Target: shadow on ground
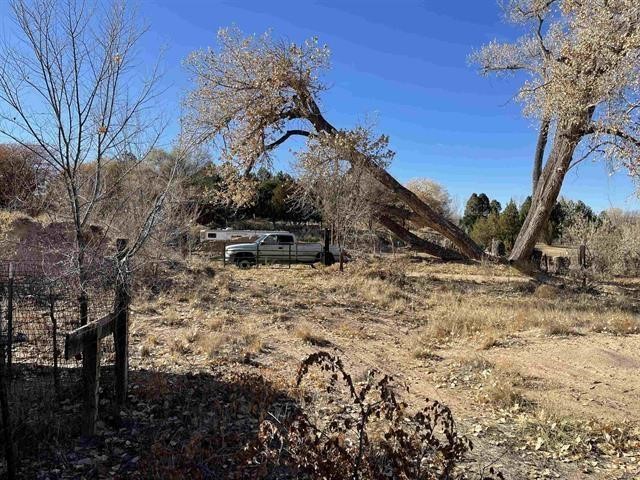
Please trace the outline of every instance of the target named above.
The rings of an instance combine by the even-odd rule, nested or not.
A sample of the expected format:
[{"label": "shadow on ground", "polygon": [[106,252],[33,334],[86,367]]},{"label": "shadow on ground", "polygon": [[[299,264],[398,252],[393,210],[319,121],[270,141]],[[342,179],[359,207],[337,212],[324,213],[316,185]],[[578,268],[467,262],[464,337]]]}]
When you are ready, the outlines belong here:
[{"label": "shadow on ground", "polygon": [[220,373],[178,374],[147,370],[131,371],[129,403],[121,412],[116,412],[107,391],[101,397],[101,416],[96,437],[61,438],[59,444],[50,446],[49,453],[36,459],[23,458],[21,465],[21,478],[54,479],[174,479],[277,478],[283,473],[255,458],[251,447],[257,443],[260,422],[265,418],[284,420],[297,411],[297,403],[288,393],[287,384],[276,385],[257,374],[241,371]]}]

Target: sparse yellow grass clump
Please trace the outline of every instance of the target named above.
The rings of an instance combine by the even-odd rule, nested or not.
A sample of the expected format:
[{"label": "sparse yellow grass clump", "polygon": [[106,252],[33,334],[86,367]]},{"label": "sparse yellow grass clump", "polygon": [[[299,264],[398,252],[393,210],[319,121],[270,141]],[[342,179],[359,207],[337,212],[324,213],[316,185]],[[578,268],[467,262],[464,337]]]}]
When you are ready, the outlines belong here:
[{"label": "sparse yellow grass clump", "polygon": [[162,319],[164,323],[170,326],[178,326],[182,324],[183,320],[178,312],[175,307],[168,307],[162,315]]},{"label": "sparse yellow grass clump", "polygon": [[294,333],[296,337],[300,339],[304,342],[312,345],[319,346],[326,346],[330,344],[330,342],[313,330],[310,324],[306,323],[300,325],[295,329]]}]

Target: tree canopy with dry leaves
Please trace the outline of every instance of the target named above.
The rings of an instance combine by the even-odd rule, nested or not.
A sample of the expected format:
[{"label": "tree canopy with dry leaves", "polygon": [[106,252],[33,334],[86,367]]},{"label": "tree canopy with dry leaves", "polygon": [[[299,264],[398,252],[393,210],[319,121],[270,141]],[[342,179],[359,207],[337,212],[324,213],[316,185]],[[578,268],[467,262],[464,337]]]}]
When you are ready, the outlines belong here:
[{"label": "tree canopy with dry leaves", "polygon": [[[527,260],[549,217],[567,171],[590,155],[599,154],[609,162],[612,168],[625,167],[632,176],[639,178],[640,156],[640,3],[635,0],[508,0],[503,4],[507,20],[525,28],[526,34],[514,42],[493,41],[471,56],[483,74],[517,74],[522,76],[522,84],[515,97],[523,104],[525,114],[542,120],[552,125],[553,138],[545,165],[535,186],[531,208],[511,254],[511,260],[518,262]],[[542,138],[542,155],[547,142],[545,134]]]},{"label": "tree canopy with dry leaves", "polygon": [[[195,87],[186,98],[185,124],[194,138],[213,143],[223,161],[246,173],[259,164],[269,163],[274,150],[292,137],[298,136],[308,139],[306,149],[334,149],[331,159],[337,156],[358,171],[366,172],[367,177],[377,182],[396,200],[404,204],[423,223],[450,240],[466,256],[479,260],[484,252],[456,224],[441,215],[414,193],[402,185],[387,172],[385,161],[391,157],[380,158],[366,148],[388,143],[386,136],[377,136],[367,129],[367,137],[363,138],[359,129],[339,130],[325,118],[320,107],[321,95],[326,88],[321,76],[329,66],[329,49],[314,38],[299,44],[274,39],[269,33],[259,36],[244,36],[238,29],[221,29],[218,36],[219,48],[196,51],[185,61],[193,76]],[[407,231],[377,208],[378,220],[395,233],[410,238]],[[307,168],[312,158],[319,162],[325,161],[319,154],[304,157]],[[441,255],[444,250],[432,249]]]}]

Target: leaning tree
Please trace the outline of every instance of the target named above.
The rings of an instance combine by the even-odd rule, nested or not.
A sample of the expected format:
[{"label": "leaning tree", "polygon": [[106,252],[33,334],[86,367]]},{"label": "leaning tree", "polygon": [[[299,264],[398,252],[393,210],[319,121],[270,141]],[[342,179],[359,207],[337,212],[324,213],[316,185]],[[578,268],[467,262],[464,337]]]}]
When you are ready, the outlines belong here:
[{"label": "leaning tree", "polygon": [[[540,119],[542,125],[535,156],[534,175],[534,190],[531,207],[510,254],[510,261],[521,264],[528,261],[538,238],[548,220],[568,170],[592,154],[598,154],[608,160],[612,168],[625,166],[633,176],[637,176],[640,163],[640,2],[633,0],[511,0],[504,3],[507,19],[526,28],[528,33],[513,43],[491,42],[472,56],[484,74],[523,74],[524,81],[516,97],[524,104],[524,113]],[[545,151],[548,130],[552,140],[544,167],[537,173]]]},{"label": "leaning tree", "polygon": [[[484,252],[459,227],[436,211],[387,172],[384,162],[368,153],[364,147],[388,142],[385,136],[363,139],[352,130],[340,130],[329,122],[320,109],[320,96],[326,88],[319,77],[329,63],[329,50],[312,39],[301,45],[274,40],[269,34],[245,37],[236,29],[223,29],[218,33],[220,48],[196,51],[186,61],[196,85],[186,101],[188,111],[185,124],[190,126],[192,135],[196,135],[203,141],[212,141],[219,149],[222,159],[247,172],[260,163],[269,162],[272,151],[295,136],[308,138],[307,149],[330,144],[340,153],[341,159],[348,162],[357,170],[361,170],[377,181],[398,201],[407,207],[407,214],[418,224],[427,226],[446,237],[466,256],[473,259],[480,259]],[[418,238],[393,219],[390,211],[382,209],[378,212],[378,220],[395,234],[409,241],[418,242],[421,248],[444,258],[459,258],[461,254]]]}]

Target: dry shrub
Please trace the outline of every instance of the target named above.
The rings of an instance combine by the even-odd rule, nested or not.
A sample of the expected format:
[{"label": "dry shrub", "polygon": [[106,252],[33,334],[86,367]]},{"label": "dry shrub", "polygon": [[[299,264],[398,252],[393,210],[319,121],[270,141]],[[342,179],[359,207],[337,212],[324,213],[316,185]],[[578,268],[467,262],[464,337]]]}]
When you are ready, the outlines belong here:
[{"label": "dry shrub", "polygon": [[496,378],[492,379],[488,385],[483,388],[482,393],[482,399],[493,406],[504,409],[516,407],[520,408],[531,403],[523,396],[518,380],[514,381],[513,377],[509,375],[499,374]]},{"label": "dry shrub", "polygon": [[151,346],[147,343],[145,343],[140,346],[139,353],[142,358],[146,358],[150,356],[151,354]]},{"label": "dry shrub", "polygon": [[413,357],[419,360],[438,361],[442,360],[441,356],[433,352],[433,350],[425,346],[419,346],[413,350]]},{"label": "dry shrub", "polygon": [[230,343],[230,337],[224,334],[214,335],[208,334],[201,337],[199,343],[202,348],[207,356],[211,359],[215,358],[222,352],[224,346]]},{"label": "dry shrub", "polygon": [[541,284],[535,289],[534,293],[534,297],[541,299],[556,299],[561,294],[558,288],[552,285],[546,284]]},{"label": "dry shrub", "polygon": [[197,341],[200,337],[201,333],[198,327],[194,327],[185,334],[185,340],[190,344],[191,344]]},{"label": "dry shrub", "polygon": [[500,345],[500,341],[498,337],[494,331],[488,331],[483,334],[479,339],[478,348],[482,350],[488,350],[492,348]]},{"label": "dry shrub", "polygon": [[638,315],[632,316],[628,312],[620,311],[618,312],[613,312],[609,315],[600,317],[598,321],[595,321],[592,326],[593,332],[608,333],[616,335],[623,335],[636,334],[640,333],[640,316]]},{"label": "dry shrub", "polygon": [[[427,480],[464,478],[464,474],[456,470],[456,466],[473,446],[470,440],[459,435],[450,410],[440,402],[427,400],[426,406],[414,413],[410,412],[407,404],[400,400],[396,393],[400,386],[390,377],[374,370],[368,372],[364,381],[356,384],[339,359],[325,352],[319,352],[311,355],[302,362],[297,378],[298,385],[309,376],[311,367],[317,367],[329,377],[325,384],[318,392],[325,391],[332,412],[329,416],[314,414],[320,410],[317,406],[301,412],[286,424],[269,420],[262,422],[260,440],[254,448],[255,458],[266,458],[281,468],[291,478],[323,478],[328,480],[405,478]],[[501,474],[491,469],[484,478],[503,478]],[[305,395],[309,401],[313,395]]]},{"label": "dry shrub", "polygon": [[183,324],[184,320],[173,306],[164,311],[163,316],[162,314],[163,323],[170,326],[178,326]]},{"label": "dry shrub", "polygon": [[239,332],[235,333],[229,332],[224,332],[213,334],[200,335],[197,342],[204,352],[210,359],[214,359],[223,356],[227,357],[230,361],[240,361],[264,351],[266,346],[261,335],[257,333],[251,328],[247,326]]},{"label": "dry shrub", "polygon": [[560,322],[551,320],[547,323],[544,328],[544,332],[548,335],[553,336],[576,336],[580,334],[574,327],[565,323]]},{"label": "dry shrub", "polygon": [[636,276],[640,275],[640,215],[636,212],[625,212],[615,209],[610,209],[602,214],[595,222],[582,215],[578,215],[572,219],[572,224],[568,227],[567,235],[569,240],[577,244],[582,243],[586,244],[588,249],[589,271],[597,277],[604,275],[615,275]]},{"label": "dry shrub", "polygon": [[191,347],[188,341],[184,338],[175,338],[170,344],[170,348],[173,353],[180,355],[185,355],[191,352]]},{"label": "dry shrub", "polygon": [[526,385],[526,380],[518,371],[496,365],[481,355],[463,358],[458,362],[458,371],[449,381],[460,382],[476,390],[480,401],[495,408],[504,409],[520,409],[531,406],[531,402],[523,396],[523,390]]}]

